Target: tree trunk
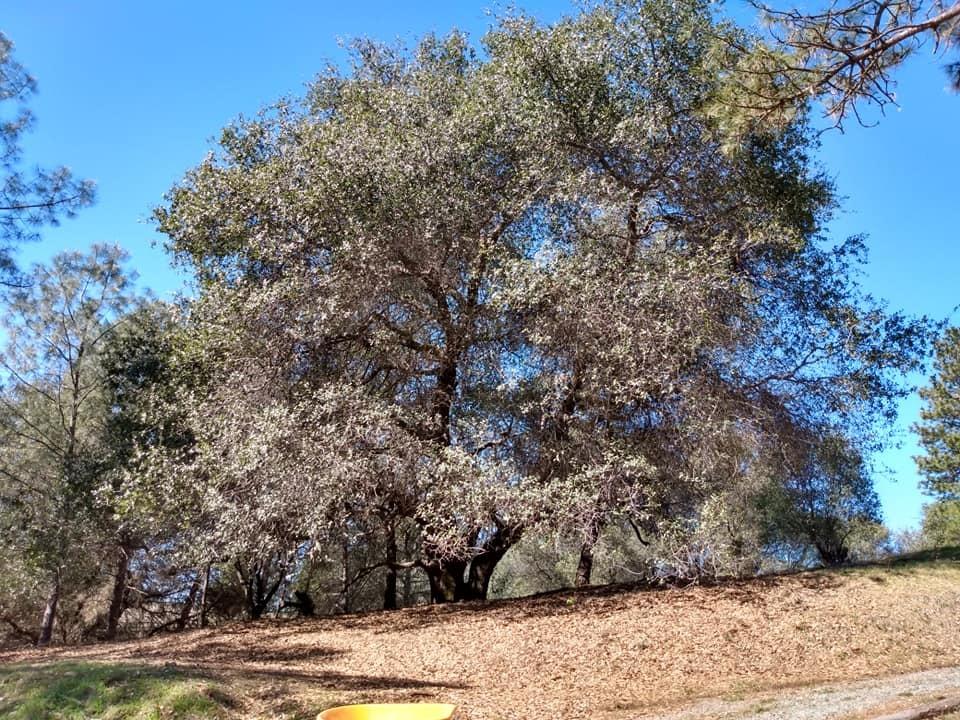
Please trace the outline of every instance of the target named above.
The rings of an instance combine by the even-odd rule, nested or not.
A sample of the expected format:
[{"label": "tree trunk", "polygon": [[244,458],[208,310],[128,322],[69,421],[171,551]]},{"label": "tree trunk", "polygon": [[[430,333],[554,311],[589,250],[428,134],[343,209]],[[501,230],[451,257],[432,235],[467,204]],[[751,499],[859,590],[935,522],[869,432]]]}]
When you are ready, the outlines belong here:
[{"label": "tree trunk", "polygon": [[519,541],[525,529],[519,525],[504,527],[498,527],[480,543],[478,532],[471,536],[469,544],[475,547],[479,544],[480,551],[470,559],[450,559],[430,558],[423,566],[428,576],[431,594],[431,604],[459,601],[486,600],[490,581],[497,565],[512,545]]},{"label": "tree trunk", "polygon": [[52,588],[47,601],[42,618],[39,636],[37,641],[37,645],[42,647],[48,645],[52,638],[57,609],[60,597],[61,589],[61,579],[59,569],[55,574]]},{"label": "tree trunk", "polygon": [[252,601],[248,603],[247,615],[249,620],[255,621],[261,619],[262,616],[265,609],[264,605],[255,601]]},{"label": "tree trunk", "polygon": [[199,625],[202,629],[207,627],[207,593],[209,584],[210,570],[210,563],[207,563],[204,568],[200,596],[200,604]]},{"label": "tree trunk", "polygon": [[[275,567],[273,558],[253,560],[247,568],[242,559],[236,559],[235,564],[237,574],[243,586],[247,608],[247,615],[250,620],[260,620],[283,581],[287,562],[278,558]],[[276,580],[271,580],[270,573],[276,573]]]},{"label": "tree trunk", "polygon": [[575,582],[575,587],[585,587],[590,585],[594,557],[593,556],[593,544],[586,542],[581,545],[579,560],[576,573]]},{"label": "tree trunk", "polygon": [[590,585],[594,559],[594,549],[600,534],[601,526],[599,521],[594,521],[590,526],[586,537],[580,549],[580,555],[575,580],[575,587],[585,587]]},{"label": "tree trunk", "polygon": [[816,542],[815,546],[823,564],[829,567],[836,567],[845,564],[849,559],[849,551],[841,542]]},{"label": "tree trunk", "polygon": [[266,609],[266,604],[263,599],[264,593],[262,577],[259,572],[254,572],[248,587],[247,604],[247,612],[249,620],[259,620]]},{"label": "tree trunk", "polygon": [[387,534],[385,551],[387,567],[384,590],[383,609],[388,610],[392,610],[397,609],[397,570],[396,565],[398,557],[398,552],[395,527],[390,527]]},{"label": "tree trunk", "polygon": [[188,595],[182,607],[176,624],[178,630],[184,630],[189,622],[192,611],[196,601],[197,596],[200,591],[201,579],[199,571],[194,577],[189,590]]},{"label": "tree trunk", "polygon": [[117,560],[114,573],[114,580],[107,620],[107,625],[104,639],[112,641],[116,637],[120,619],[126,606],[127,592],[127,582],[130,554],[126,543],[122,542],[119,546],[117,552]]},{"label": "tree trunk", "polygon": [[464,575],[467,565],[467,561],[452,559],[454,560],[432,560],[426,563],[425,567],[430,585],[431,603],[438,604],[453,602],[463,599],[465,586]]},{"label": "tree trunk", "polygon": [[410,607],[413,603],[413,569],[406,569],[403,571],[402,588],[401,594],[403,607]]},{"label": "tree trunk", "polygon": [[486,600],[488,592],[490,580],[497,564],[507,550],[501,551],[483,551],[472,559],[468,573],[468,577],[463,594],[463,600]]},{"label": "tree trunk", "polygon": [[341,583],[340,600],[339,604],[341,612],[346,613],[350,613],[350,600],[349,596],[351,587],[351,581],[349,571],[349,562],[350,558],[349,543],[346,539],[342,542]]},{"label": "tree trunk", "polygon": [[438,369],[436,387],[434,398],[434,413],[438,420],[438,426],[435,440],[448,447],[451,441],[450,428],[452,406],[456,391],[458,375],[458,369],[456,361],[448,361]]},{"label": "tree trunk", "polygon": [[511,547],[522,538],[523,526],[513,526],[505,528],[498,528],[483,545],[482,550],[471,560],[463,599],[474,600],[487,600],[490,581],[497,565]]}]

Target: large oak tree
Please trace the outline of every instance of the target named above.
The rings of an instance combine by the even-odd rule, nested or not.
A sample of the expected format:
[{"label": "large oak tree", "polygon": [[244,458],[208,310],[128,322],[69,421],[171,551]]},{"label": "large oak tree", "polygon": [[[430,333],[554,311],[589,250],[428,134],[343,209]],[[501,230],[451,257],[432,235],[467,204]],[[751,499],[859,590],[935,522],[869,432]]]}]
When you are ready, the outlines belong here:
[{"label": "large oak tree", "polygon": [[384,565],[423,567],[435,601],[484,597],[494,566],[523,533],[546,527],[581,539],[580,582],[589,582],[593,546],[608,519],[620,515],[655,532],[659,520],[695,514],[704,497],[762,466],[774,473],[784,443],[830,429],[861,443],[898,394],[897,373],[914,368],[926,328],[863,299],[847,271],[859,243],[828,249],[818,234],[834,203],[830,185],[808,160],[812,139],[801,119],[782,129],[732,136],[714,110],[727,81],[730,46],[744,34],[713,19],[705,2],[609,2],[547,27],[523,15],[507,17],[489,33],[479,54],[461,34],[426,38],[411,51],[362,41],[355,45],[352,68],[323,72],[302,101],[287,101],[225,129],[218,149],[174,188],[156,217],[171,249],[197,280],[185,362],[200,370],[177,399],[197,442],[193,452],[153,458],[164,472],[201,489],[204,554],[263,562],[365,527],[393,527],[402,519],[420,527],[422,555],[412,558],[385,557]]}]

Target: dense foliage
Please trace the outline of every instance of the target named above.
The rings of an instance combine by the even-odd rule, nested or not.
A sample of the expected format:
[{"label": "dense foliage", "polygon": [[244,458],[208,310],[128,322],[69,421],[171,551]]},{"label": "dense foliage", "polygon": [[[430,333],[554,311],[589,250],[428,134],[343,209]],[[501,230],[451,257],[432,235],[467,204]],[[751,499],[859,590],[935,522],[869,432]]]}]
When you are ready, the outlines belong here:
[{"label": "dense foliage", "polygon": [[200,444],[186,462],[161,467],[204,482],[211,556],[266,556],[332,541],[358,527],[389,534],[398,519],[415,523],[423,541],[417,558],[384,558],[389,566],[411,561],[427,570],[435,600],[484,596],[495,563],[522,534],[536,527],[582,538],[580,582],[589,580],[592,546],[610,517],[623,517],[653,533],[662,521],[699,515],[703,500],[754,474],[773,476],[788,445],[801,475],[817,461],[819,436],[840,433],[853,448],[864,444],[898,395],[895,374],[914,368],[925,329],[860,297],[849,275],[860,241],[828,249],[817,234],[833,203],[829,184],[808,162],[811,138],[800,121],[783,131],[756,132],[733,146],[711,112],[723,82],[724,40],[740,32],[712,22],[706,6],[652,3],[606,5],[546,28],[523,16],[508,19],[486,37],[479,57],[460,35],[426,39],[412,52],[360,42],[350,73],[324,73],[302,103],[287,102],[225,130],[218,152],[189,174],[157,215],[174,253],[196,276],[201,295],[191,312],[193,363],[206,368],[204,380],[179,398]]}]

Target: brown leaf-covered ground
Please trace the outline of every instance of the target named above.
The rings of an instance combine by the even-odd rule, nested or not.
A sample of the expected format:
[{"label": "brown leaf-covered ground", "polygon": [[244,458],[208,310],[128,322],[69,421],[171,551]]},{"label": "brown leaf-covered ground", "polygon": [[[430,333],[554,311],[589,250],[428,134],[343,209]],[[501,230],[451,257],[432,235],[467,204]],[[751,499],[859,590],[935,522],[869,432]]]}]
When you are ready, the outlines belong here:
[{"label": "brown leaf-covered ground", "polygon": [[484,604],[422,607],[398,611],[300,621],[265,621],[114,644],[0,654],[0,663],[46,663],[63,660],[166,664],[216,679],[235,700],[235,717],[305,717],[330,705],[364,701],[441,701],[459,704],[463,720],[559,718],[626,718],[677,707],[703,696],[736,697],[777,688],[893,674],[960,664],[960,561],[950,558],[920,562],[905,562],[660,590],[606,588]]}]

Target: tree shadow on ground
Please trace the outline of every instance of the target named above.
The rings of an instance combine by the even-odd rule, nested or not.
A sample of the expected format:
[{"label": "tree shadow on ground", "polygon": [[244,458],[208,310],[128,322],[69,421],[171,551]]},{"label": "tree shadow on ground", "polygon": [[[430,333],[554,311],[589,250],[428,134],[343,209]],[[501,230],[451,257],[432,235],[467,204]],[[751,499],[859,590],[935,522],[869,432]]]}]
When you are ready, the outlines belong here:
[{"label": "tree shadow on ground", "polygon": [[216,675],[227,679],[242,680],[284,680],[309,683],[311,687],[348,692],[447,689],[465,690],[473,688],[470,684],[440,680],[423,680],[414,678],[343,673],[334,671],[309,671],[263,667],[253,667],[241,665],[231,666],[227,665],[212,671]]},{"label": "tree shadow on ground", "polygon": [[[215,635],[209,640],[205,639],[189,645],[179,645],[172,649],[164,645],[141,649],[135,654],[139,658],[147,659],[176,657],[179,661],[196,662],[208,665],[225,664],[240,662],[291,663],[332,661],[349,653],[342,649],[303,643],[285,646],[272,644],[255,646],[232,639],[224,640]],[[270,641],[276,639],[275,635],[271,634]]]},{"label": "tree shadow on ground", "polygon": [[315,718],[319,711],[333,706],[368,702],[448,702],[445,691],[454,690],[469,690],[475,686],[442,680],[422,680],[408,677],[343,673],[334,671],[313,671],[251,666],[247,663],[210,668],[210,672],[226,686],[241,690],[248,703],[254,703],[260,711],[271,712],[278,717]]}]

